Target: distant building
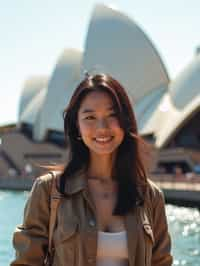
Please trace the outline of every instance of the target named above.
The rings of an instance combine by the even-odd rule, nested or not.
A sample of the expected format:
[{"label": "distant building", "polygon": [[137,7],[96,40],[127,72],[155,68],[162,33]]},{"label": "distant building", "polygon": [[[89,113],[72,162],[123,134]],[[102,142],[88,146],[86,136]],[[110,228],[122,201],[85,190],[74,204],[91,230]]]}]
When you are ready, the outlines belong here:
[{"label": "distant building", "polygon": [[[200,163],[199,153],[200,149],[200,129],[199,125],[200,117],[200,56],[198,52],[190,65],[174,80],[170,81],[166,68],[156,48],[141,28],[131,19],[122,13],[102,5],[97,5],[93,11],[90,22],[83,52],[73,49],[66,49],[60,56],[50,77],[34,77],[27,80],[22,91],[19,107],[19,117],[16,126],[7,126],[0,128],[1,143],[0,148],[0,176],[32,176],[39,175],[43,170],[34,166],[41,163],[62,163],[66,161],[66,146],[64,138],[62,114],[76,86],[83,77],[84,70],[92,74],[96,72],[105,72],[119,80],[126,89],[131,99],[136,115],[140,134],[150,141],[159,152],[160,163],[159,167],[163,171],[180,166],[182,161],[188,165],[187,172]],[[184,158],[185,151],[179,152],[174,151],[177,147],[196,150]],[[177,159],[173,163],[173,158]],[[173,152],[169,151],[173,148]]]}]

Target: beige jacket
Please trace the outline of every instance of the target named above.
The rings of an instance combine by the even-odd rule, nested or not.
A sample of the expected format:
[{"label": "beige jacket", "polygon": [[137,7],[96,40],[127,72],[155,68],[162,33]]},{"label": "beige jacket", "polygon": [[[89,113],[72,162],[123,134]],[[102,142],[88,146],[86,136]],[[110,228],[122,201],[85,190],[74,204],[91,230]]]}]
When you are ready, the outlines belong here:
[{"label": "beige jacket", "polygon": [[[55,248],[55,252],[53,262],[54,266],[96,266],[97,240],[97,228],[95,220],[95,210],[88,191],[84,176],[84,172],[81,172],[72,178],[74,179],[67,180],[65,190],[67,197],[62,198],[57,213],[57,225],[54,231],[53,240]],[[172,257],[169,252],[171,248],[165,212],[163,195],[159,189],[151,182],[149,182],[145,206],[147,206],[146,211],[150,220],[150,224],[143,225],[141,221],[141,207],[137,207],[135,211],[128,214],[125,218],[125,223],[128,239],[129,266],[168,266],[172,265]],[[16,251],[16,259],[10,264],[13,266],[21,265],[32,266],[42,266],[47,249],[48,243],[48,229],[50,209],[50,195],[52,180],[52,176],[48,174],[37,179],[34,184],[25,208],[23,225],[17,227],[13,239],[13,244]]]}]

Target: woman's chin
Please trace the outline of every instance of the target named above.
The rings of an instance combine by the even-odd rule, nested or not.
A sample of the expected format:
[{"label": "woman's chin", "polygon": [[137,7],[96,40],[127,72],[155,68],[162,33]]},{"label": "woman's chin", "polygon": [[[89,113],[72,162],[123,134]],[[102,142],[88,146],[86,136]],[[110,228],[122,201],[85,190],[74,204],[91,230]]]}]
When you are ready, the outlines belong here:
[{"label": "woman's chin", "polygon": [[101,156],[112,155],[116,152],[116,149],[111,149],[113,148],[107,149],[109,148],[105,149],[106,148],[102,149],[96,148],[94,149],[90,149],[90,152],[97,155]]}]

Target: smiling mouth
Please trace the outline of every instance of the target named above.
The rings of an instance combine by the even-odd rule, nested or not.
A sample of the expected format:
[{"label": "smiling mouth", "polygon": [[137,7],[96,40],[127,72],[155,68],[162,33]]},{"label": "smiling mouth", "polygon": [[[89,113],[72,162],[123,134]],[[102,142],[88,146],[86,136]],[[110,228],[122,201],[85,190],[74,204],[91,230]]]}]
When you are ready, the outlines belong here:
[{"label": "smiling mouth", "polygon": [[101,143],[102,144],[110,142],[114,137],[112,136],[110,137],[101,137],[93,139],[98,143]]}]

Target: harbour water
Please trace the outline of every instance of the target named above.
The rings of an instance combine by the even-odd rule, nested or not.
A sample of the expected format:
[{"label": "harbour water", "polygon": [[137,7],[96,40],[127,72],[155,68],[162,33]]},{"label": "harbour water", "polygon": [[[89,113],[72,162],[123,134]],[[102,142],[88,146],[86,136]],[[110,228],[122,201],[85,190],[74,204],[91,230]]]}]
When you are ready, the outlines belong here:
[{"label": "harbour water", "polygon": [[[169,228],[172,239],[172,250],[174,258],[174,265],[196,266],[200,266],[200,210],[193,208],[189,208],[179,207],[171,205],[166,206]],[[8,266],[10,262],[14,257],[14,251],[12,247],[12,234],[14,229],[16,225],[21,223],[22,219],[24,205],[27,198],[28,192],[24,192],[2,191],[0,189],[0,266]]]}]

